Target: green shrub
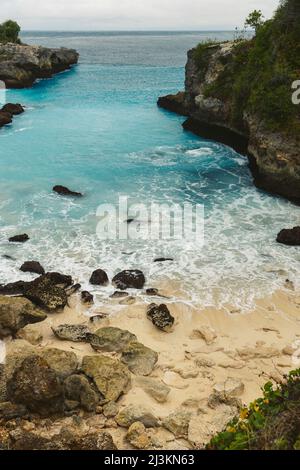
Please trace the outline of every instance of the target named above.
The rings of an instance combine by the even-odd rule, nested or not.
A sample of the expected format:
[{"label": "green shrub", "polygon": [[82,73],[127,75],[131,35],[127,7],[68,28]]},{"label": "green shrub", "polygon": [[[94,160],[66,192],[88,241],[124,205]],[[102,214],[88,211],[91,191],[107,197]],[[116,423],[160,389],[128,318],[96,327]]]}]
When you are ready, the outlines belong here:
[{"label": "green shrub", "polygon": [[20,26],[15,22],[11,20],[8,20],[1,24],[0,25],[0,43],[6,43],[10,42],[14,43],[18,43],[19,41]]}]

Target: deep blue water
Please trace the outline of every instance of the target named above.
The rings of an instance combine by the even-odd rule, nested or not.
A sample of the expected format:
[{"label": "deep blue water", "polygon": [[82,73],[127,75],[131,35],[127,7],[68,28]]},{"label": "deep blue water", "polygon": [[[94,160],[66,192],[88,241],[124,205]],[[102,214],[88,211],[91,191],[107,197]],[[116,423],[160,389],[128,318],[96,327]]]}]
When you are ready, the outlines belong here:
[{"label": "deep blue water", "polygon": [[[14,120],[13,124],[0,131],[0,255],[12,255],[17,261],[1,259],[0,282],[29,277],[19,273],[18,268],[24,260],[37,259],[47,268],[70,273],[85,286],[92,270],[99,267],[107,269],[110,275],[123,268],[142,268],[147,275],[150,285],[165,281],[176,282],[184,290],[186,298],[208,305],[214,302],[250,304],[254,297],[262,295],[283,284],[286,277],[296,280],[299,273],[299,255],[295,249],[275,245],[276,234],[283,226],[294,225],[299,216],[299,209],[287,202],[262,193],[253,187],[246,159],[225,146],[198,138],[182,129],[183,118],[159,109],[155,104],[160,95],[176,92],[184,87],[184,68],[187,50],[206,38],[230,39],[232,33],[36,33],[23,33],[24,42],[54,47],[61,46],[76,48],[80,53],[80,63],[70,71],[58,75],[53,79],[39,81],[32,89],[7,91],[7,100],[27,105],[26,113]],[[177,241],[143,241],[103,242],[96,237],[96,210],[100,203],[117,203],[119,195],[128,195],[132,202],[182,203],[186,201],[205,205],[205,245],[202,249],[197,243]],[[63,184],[84,193],[85,197],[79,200],[61,198],[50,192],[53,184]],[[7,243],[8,236],[26,231],[32,239],[23,246],[13,246]],[[151,263],[155,256],[172,256],[176,261],[162,265]],[[280,269],[286,271],[283,278],[276,273]]]}]

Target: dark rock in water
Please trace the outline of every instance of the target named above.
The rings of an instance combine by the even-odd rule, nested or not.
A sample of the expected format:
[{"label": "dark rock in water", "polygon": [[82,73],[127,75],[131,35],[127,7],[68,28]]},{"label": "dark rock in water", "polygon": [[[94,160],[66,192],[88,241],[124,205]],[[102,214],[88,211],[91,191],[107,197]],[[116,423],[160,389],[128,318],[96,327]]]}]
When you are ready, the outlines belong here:
[{"label": "dark rock in water", "polygon": [[28,300],[24,298],[18,297],[4,297],[0,296],[0,338],[3,337],[16,334],[18,330],[24,328],[27,324],[31,324],[43,321],[47,318],[46,314],[37,308]]},{"label": "dark rock in water", "polygon": [[27,234],[23,234],[21,235],[17,235],[9,238],[9,242],[14,242],[23,243],[29,240],[29,236]]},{"label": "dark rock in water", "polygon": [[123,298],[129,296],[129,294],[128,293],[123,291],[124,292],[120,291],[115,291],[110,297],[110,298],[115,299]]},{"label": "dark rock in water", "polygon": [[99,395],[96,389],[84,375],[75,374],[70,376],[65,379],[64,384],[65,397],[69,400],[76,402],[78,402],[79,406],[89,412],[95,412],[97,404],[99,403]]},{"label": "dark rock in water", "polygon": [[59,309],[63,309],[67,304],[68,298],[66,292],[63,288],[59,287],[53,282],[53,278],[47,274],[46,274],[25,285],[24,291],[23,295],[37,305],[49,311],[53,311]]},{"label": "dark rock in water", "polygon": [[126,270],[119,273],[113,278],[112,282],[114,286],[118,289],[122,290],[126,290],[128,288],[141,289],[143,288],[146,281],[143,272],[139,270]]},{"label": "dark rock in water", "polygon": [[83,303],[92,304],[94,302],[94,298],[92,294],[91,293],[87,291],[83,291],[81,294],[81,299]]},{"label": "dark rock in water", "polygon": [[17,282],[6,284],[8,285],[0,286],[0,295],[6,295],[10,296],[19,295],[23,295],[25,287],[28,283],[24,281],[17,281]]},{"label": "dark rock in water", "polygon": [[25,110],[24,109],[22,105],[20,104],[7,103],[2,107],[1,111],[6,112],[12,115],[18,115],[24,113]]},{"label": "dark rock in water", "polygon": [[81,288],[81,284],[77,283],[78,284],[74,284],[74,285],[67,288],[66,291],[67,296],[70,296],[74,294],[80,290]]},{"label": "dark rock in water", "polygon": [[0,403],[0,420],[2,419],[5,421],[23,417],[28,414],[28,412],[25,406],[17,404],[14,404],[10,402],[4,402]]},{"label": "dark rock in water", "polygon": [[114,443],[112,437],[109,433],[102,431],[98,432],[85,431],[85,433],[81,435],[74,434],[73,429],[64,428],[60,433],[50,437],[45,437],[35,431],[28,432],[27,430],[21,429],[20,428],[9,433],[9,442],[8,446],[10,450],[56,450],[63,451],[67,450],[76,451],[107,451],[118,450]]},{"label": "dark rock in water", "polygon": [[298,226],[291,229],[284,229],[278,234],[277,238],[277,242],[283,244],[290,246],[300,246],[300,226]]},{"label": "dark rock in water", "polygon": [[53,187],[53,191],[60,195],[65,196],[83,197],[82,193],[73,191],[69,189],[66,187],[59,185],[57,185]]},{"label": "dark rock in water", "polygon": [[45,270],[44,269],[39,262],[35,261],[28,261],[24,263],[23,264],[20,268],[21,271],[26,272],[35,273],[41,275],[45,274]]},{"label": "dark rock in water", "polygon": [[73,284],[73,280],[71,276],[62,274],[57,272],[49,272],[44,276],[48,279],[55,285],[57,286],[61,286],[68,287],[72,285]]},{"label": "dark rock in water", "polygon": [[156,288],[148,288],[149,289],[146,289],[145,293],[147,294],[145,295],[152,296],[159,296],[159,290]]},{"label": "dark rock in water", "polygon": [[106,286],[109,284],[109,280],[107,275],[105,271],[101,269],[98,269],[93,272],[91,277],[89,281],[92,285]]},{"label": "dark rock in water", "polygon": [[15,371],[12,377],[7,383],[7,393],[8,397],[11,402],[26,406],[28,410],[41,414],[43,416],[48,416],[54,413],[62,412],[63,408],[63,388],[56,373],[42,357],[33,355],[27,357]]},{"label": "dark rock in water", "polygon": [[159,107],[163,108],[176,113],[184,116],[188,116],[189,113],[188,108],[185,103],[185,94],[184,92],[180,92],[175,95],[169,95],[162,97],[159,98],[157,103]]},{"label": "dark rock in water", "polygon": [[2,127],[11,123],[12,122],[12,118],[11,114],[10,114],[6,112],[0,111],[0,127]]},{"label": "dark rock in water", "polygon": [[122,351],[129,342],[136,341],[137,339],[135,335],[128,331],[113,327],[104,327],[97,330],[95,334],[88,334],[87,338],[92,347],[97,351],[113,352],[117,352]]},{"label": "dark rock in water", "polygon": [[152,321],[153,324],[158,328],[166,332],[169,332],[172,328],[175,320],[174,318],[170,313],[168,307],[164,304],[159,305],[159,306],[155,304],[150,304],[147,310],[147,318]]},{"label": "dark rock in water", "polygon": [[2,254],[2,258],[9,260],[16,261],[16,258],[12,257],[12,256],[4,254],[3,256]]},{"label": "dark rock in water", "polygon": [[172,258],[165,258],[161,257],[163,258],[158,258],[154,259],[154,262],[163,262],[170,261],[174,261],[174,259]]},{"label": "dark rock in water", "polygon": [[136,220],[134,218],[130,218],[125,221],[127,222],[125,223],[130,224]]},{"label": "dark rock in water", "polygon": [[56,337],[62,340],[65,340],[75,342],[83,342],[87,341],[87,336],[90,332],[89,328],[87,326],[83,325],[71,325],[67,324],[65,325],[61,325],[57,327],[52,327],[52,330]]}]

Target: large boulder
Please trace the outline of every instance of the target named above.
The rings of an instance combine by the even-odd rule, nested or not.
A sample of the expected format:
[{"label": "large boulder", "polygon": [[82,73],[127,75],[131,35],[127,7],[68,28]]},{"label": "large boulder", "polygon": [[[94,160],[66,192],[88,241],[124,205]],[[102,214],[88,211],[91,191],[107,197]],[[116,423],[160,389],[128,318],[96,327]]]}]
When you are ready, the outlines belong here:
[{"label": "large boulder", "polygon": [[90,332],[89,328],[85,325],[70,325],[66,324],[64,325],[60,325],[56,327],[52,327],[52,330],[55,336],[61,340],[65,340],[75,342],[83,342],[87,341],[88,334],[90,334]]},{"label": "large boulder", "polygon": [[45,360],[46,360],[49,365],[56,373],[60,378],[64,378],[76,372],[78,365],[78,361],[77,357],[75,353],[71,351],[67,351],[55,348],[43,348],[37,353]]},{"label": "large boulder", "polygon": [[106,327],[98,329],[94,334],[88,334],[88,339],[92,347],[97,351],[114,352],[118,352],[122,351],[126,347],[128,343],[137,340],[136,336],[129,331],[120,329],[115,327]]},{"label": "large boulder", "polygon": [[153,324],[159,329],[166,332],[169,332],[172,328],[174,324],[175,320],[173,316],[171,315],[169,310],[167,306],[163,304],[159,305],[154,304],[150,304],[148,308],[147,309],[147,318],[152,321]]},{"label": "large boulder", "polygon": [[137,375],[147,376],[151,374],[158,360],[158,353],[140,343],[136,341],[128,343],[122,352],[122,362],[126,364],[131,372]]},{"label": "large boulder", "polygon": [[124,290],[129,289],[127,288],[141,289],[144,287],[146,280],[145,282],[145,277],[141,270],[126,270],[119,273],[112,279],[112,283],[117,289]]},{"label": "large boulder", "polygon": [[300,226],[298,226],[291,229],[284,229],[278,234],[277,238],[277,242],[283,244],[290,246],[300,246]]},{"label": "large boulder", "polygon": [[106,286],[109,284],[109,280],[107,274],[104,270],[100,269],[96,269],[92,274],[90,278],[90,284],[95,285],[102,286]]},{"label": "large boulder", "polygon": [[23,295],[37,305],[49,311],[54,311],[58,309],[62,309],[66,306],[68,301],[68,297],[66,291],[55,283],[53,279],[50,275],[46,274],[29,283],[25,286]]},{"label": "large boulder", "polygon": [[111,401],[116,401],[123,394],[129,390],[131,383],[130,373],[125,365],[124,365],[119,361],[103,355],[97,356],[84,356],[82,363],[82,370],[87,376],[93,380],[98,390],[105,399]]},{"label": "large boulder", "polygon": [[28,324],[40,322],[46,319],[47,315],[35,306],[27,299],[16,297],[8,297],[0,296],[0,338],[10,335],[15,335],[17,332]]},{"label": "large boulder", "polygon": [[9,400],[13,403],[21,404],[25,406],[31,411],[46,416],[56,413],[61,412],[63,408],[63,389],[60,380],[55,372],[44,359],[39,356],[29,356],[21,363],[20,367],[16,369],[13,375],[7,384],[7,393]]},{"label": "large boulder", "polygon": [[77,402],[79,406],[89,412],[94,412],[99,401],[99,395],[97,392],[96,387],[91,384],[86,376],[77,374],[73,374],[65,379],[64,384],[65,398],[73,402]]}]

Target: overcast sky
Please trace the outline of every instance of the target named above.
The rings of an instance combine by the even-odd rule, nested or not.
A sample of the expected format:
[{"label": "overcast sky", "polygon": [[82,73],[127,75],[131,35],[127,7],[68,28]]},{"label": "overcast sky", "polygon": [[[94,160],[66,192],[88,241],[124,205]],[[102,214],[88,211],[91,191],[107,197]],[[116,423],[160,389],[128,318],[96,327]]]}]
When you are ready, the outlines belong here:
[{"label": "overcast sky", "polygon": [[280,0],[0,0],[0,22],[9,18],[17,20],[23,29],[42,30],[150,30],[172,30],[233,29],[237,26],[241,27],[247,14],[255,8],[261,9],[266,17],[270,17],[278,4]]}]

